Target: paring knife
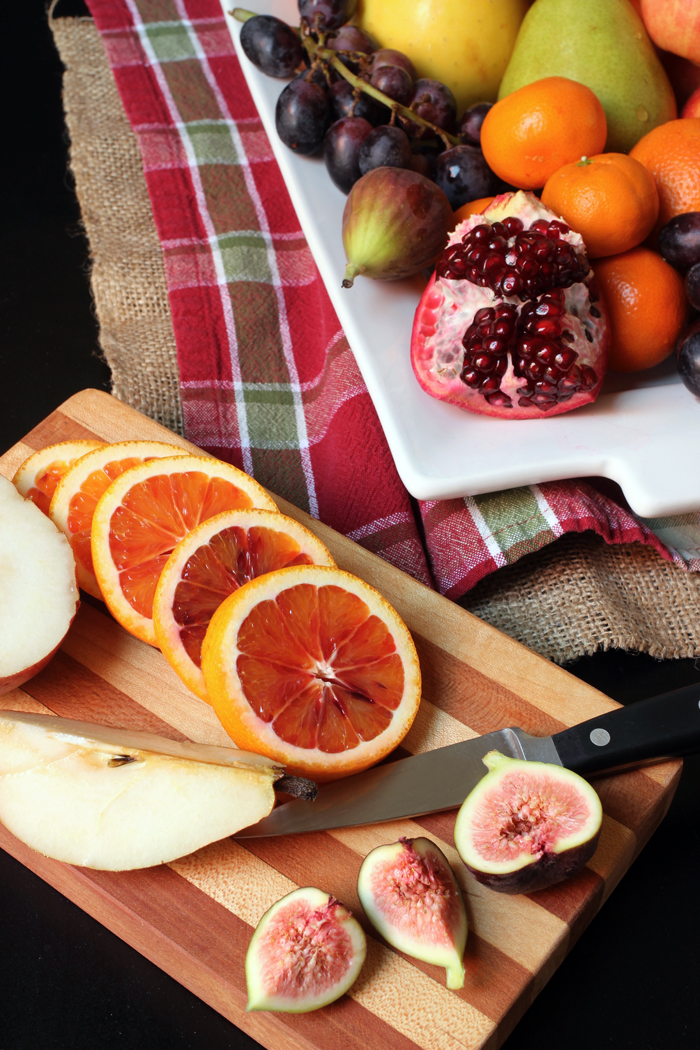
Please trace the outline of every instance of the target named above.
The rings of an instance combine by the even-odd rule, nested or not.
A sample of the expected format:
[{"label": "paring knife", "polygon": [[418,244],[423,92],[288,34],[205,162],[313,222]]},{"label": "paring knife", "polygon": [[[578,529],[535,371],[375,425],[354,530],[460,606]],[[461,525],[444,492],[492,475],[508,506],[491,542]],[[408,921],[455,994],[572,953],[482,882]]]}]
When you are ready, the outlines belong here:
[{"label": "paring knife", "polygon": [[534,737],[517,728],[507,728],[486,735],[388,763],[321,787],[315,801],[294,800],[278,807],[258,823],[237,833],[236,838],[262,837],[306,832],[420,816],[460,806],[475,784],[488,772],[481,759],[492,749],[515,758],[558,764],[585,775],[676,757],[700,751],[700,686],[696,684],[616,709],[548,737]]}]

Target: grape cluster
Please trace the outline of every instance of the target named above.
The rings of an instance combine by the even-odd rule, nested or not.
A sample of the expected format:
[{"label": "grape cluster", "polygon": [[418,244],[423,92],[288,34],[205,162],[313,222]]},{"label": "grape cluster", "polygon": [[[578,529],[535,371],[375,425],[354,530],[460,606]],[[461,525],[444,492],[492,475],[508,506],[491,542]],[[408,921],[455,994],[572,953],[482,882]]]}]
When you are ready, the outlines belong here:
[{"label": "grape cluster", "polygon": [[275,111],[276,127],[281,141],[293,151],[307,155],[322,152],[331,179],[346,195],[360,177],[376,167],[409,168],[434,181],[444,191],[453,209],[481,197],[492,196],[505,188],[486,164],[479,143],[481,125],[491,104],[481,102],[459,116],[451,89],[437,80],[418,77],[409,57],[393,49],[379,48],[366,32],[349,24],[358,0],[298,0],[300,27],[293,27],[274,17],[236,10],[232,13],[242,21],[241,44],[249,60],[266,75],[282,78],[294,77],[282,90]]}]

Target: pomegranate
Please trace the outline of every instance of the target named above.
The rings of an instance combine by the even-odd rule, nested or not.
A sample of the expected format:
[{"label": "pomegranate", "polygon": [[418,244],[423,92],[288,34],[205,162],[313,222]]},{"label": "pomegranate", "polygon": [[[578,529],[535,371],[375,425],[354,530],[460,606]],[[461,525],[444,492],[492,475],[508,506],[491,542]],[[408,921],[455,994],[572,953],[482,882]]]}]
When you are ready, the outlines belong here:
[{"label": "pomegranate", "polygon": [[454,230],[421,299],[414,320],[411,350],[413,370],[426,393],[472,411],[508,419],[541,418],[566,412],[594,400],[601,389],[610,339],[609,322],[587,259],[582,238],[543,205],[533,194],[520,191],[499,195],[483,213],[469,217]]}]

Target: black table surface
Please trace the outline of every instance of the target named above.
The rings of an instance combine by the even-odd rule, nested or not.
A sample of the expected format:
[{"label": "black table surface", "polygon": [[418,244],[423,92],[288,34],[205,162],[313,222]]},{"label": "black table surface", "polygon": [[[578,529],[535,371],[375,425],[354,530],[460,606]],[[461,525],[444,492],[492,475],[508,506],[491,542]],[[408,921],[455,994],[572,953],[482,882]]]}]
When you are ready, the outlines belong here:
[{"label": "black table surface", "polygon": [[[61,106],[61,65],[51,39],[42,0],[27,0],[4,6],[5,54],[0,69],[5,118],[2,166],[3,206],[0,291],[0,452],[8,448],[71,394],[86,387],[109,389],[109,370],[100,358],[88,276],[88,250],[67,164],[67,142]],[[507,1050],[532,1050],[555,1046],[576,1050],[609,1047],[619,1050],[699,1050],[697,981],[700,919],[697,888],[700,865],[700,759],[686,758],[681,784],[666,819],[599,914],[507,1040]],[[240,1049],[259,1045],[6,854],[0,853],[0,1050],[141,1050]],[[624,704],[700,680],[700,667],[691,659],[661,662],[641,654],[612,651],[579,660],[567,669]],[[62,0],[58,15],[86,14],[79,0]]]}]

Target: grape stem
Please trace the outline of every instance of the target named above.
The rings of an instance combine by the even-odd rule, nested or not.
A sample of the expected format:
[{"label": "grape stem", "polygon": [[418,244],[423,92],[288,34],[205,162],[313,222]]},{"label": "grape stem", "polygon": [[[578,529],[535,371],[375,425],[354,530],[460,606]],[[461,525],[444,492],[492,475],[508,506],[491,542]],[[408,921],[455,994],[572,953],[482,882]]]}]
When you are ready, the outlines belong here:
[{"label": "grape stem", "polygon": [[[335,71],[352,85],[355,90],[359,90],[369,95],[389,108],[394,117],[398,114],[407,120],[433,131],[443,142],[447,148],[461,144],[459,139],[420,116],[408,107],[398,103],[360,77],[354,74],[344,65],[336,51],[325,47],[313,40],[310,33],[302,34],[302,43],[311,60],[317,59],[322,63],[331,66]],[[242,23],[255,16],[253,12],[237,7],[228,13]]]}]

